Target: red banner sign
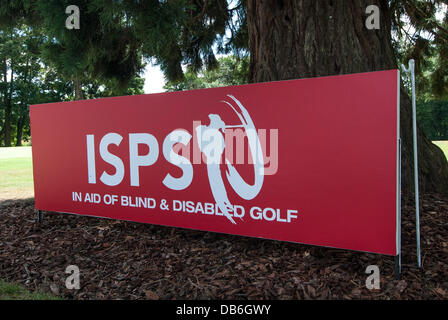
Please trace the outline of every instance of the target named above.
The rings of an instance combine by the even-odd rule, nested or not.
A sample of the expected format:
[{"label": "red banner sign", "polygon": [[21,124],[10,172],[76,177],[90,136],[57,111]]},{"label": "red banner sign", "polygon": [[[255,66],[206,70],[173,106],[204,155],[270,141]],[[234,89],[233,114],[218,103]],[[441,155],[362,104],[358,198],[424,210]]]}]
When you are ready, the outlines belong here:
[{"label": "red banner sign", "polygon": [[380,72],[189,91],[48,104],[30,106],[36,209],[94,216],[295,242],[393,255],[397,255],[397,210],[398,70]]}]

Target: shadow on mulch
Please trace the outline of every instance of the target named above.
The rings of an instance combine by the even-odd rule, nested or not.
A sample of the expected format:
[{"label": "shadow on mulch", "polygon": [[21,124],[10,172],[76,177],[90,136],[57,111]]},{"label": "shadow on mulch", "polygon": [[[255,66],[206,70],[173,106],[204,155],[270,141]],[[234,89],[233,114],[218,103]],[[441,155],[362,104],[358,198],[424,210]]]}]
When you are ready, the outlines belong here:
[{"label": "shadow on mulch", "polygon": [[[415,225],[412,198],[403,200],[403,272],[401,281],[394,280],[394,258],[386,256],[249,238],[112,220],[45,212],[42,226],[36,223],[33,199],[0,203],[0,279],[21,283],[31,290],[39,290],[74,299],[446,299],[448,290],[448,197],[432,194],[422,196],[421,224],[422,235],[423,270],[416,269]],[[69,264],[78,266],[81,273],[81,290],[69,290],[65,288],[66,268]],[[381,289],[370,291],[364,286],[368,275],[364,272],[368,265],[378,265],[381,273]]]}]

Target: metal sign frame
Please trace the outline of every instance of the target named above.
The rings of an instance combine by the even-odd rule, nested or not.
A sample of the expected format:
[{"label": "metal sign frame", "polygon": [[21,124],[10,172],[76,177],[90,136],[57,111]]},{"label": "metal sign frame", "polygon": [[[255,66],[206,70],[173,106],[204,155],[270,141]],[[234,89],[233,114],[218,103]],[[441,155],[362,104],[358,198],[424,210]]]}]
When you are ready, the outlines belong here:
[{"label": "metal sign frame", "polygon": [[414,175],[415,197],[416,223],[416,233],[417,249],[417,253],[418,267],[421,268],[421,253],[420,230],[420,220],[419,197],[419,189],[418,166],[418,156],[417,133],[417,126],[416,103],[416,91],[415,68],[415,62],[412,58],[409,62],[409,66],[407,69],[403,64],[402,67],[406,73],[410,73],[411,77],[412,93],[412,106],[413,128],[413,142],[414,164]]},{"label": "metal sign frame", "polygon": [[401,74],[398,70],[397,85],[397,147],[397,234],[397,246],[397,254],[395,258],[395,274],[397,279],[399,279],[401,274],[401,219],[401,182],[402,168],[401,153],[402,155],[400,128],[400,118],[401,78]]},{"label": "metal sign frame", "polygon": [[[419,194],[418,158],[417,114],[416,113],[416,89],[415,66],[415,59],[410,59],[407,69],[402,63],[401,67],[405,73],[409,73],[411,78],[412,104],[413,139],[414,180],[415,194],[415,206],[416,228],[417,261],[418,268],[422,268],[421,253],[421,244],[420,221]],[[399,173],[398,190],[399,194],[397,206],[399,206],[399,217],[397,227],[399,231],[397,239],[397,248],[399,248],[399,252],[396,259],[396,271],[397,279],[399,279],[401,271],[401,138],[399,138]],[[400,94],[400,82],[398,89]],[[400,110],[400,101],[399,103],[398,110]],[[399,102],[400,100],[400,95],[399,96]]]}]

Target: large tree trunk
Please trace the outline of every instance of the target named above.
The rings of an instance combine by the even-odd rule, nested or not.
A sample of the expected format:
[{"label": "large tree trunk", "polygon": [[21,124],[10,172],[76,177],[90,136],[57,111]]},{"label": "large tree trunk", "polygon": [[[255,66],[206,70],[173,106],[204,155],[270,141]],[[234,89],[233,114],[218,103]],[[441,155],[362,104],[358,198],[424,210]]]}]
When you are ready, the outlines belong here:
[{"label": "large tree trunk", "polygon": [[5,100],[5,113],[4,132],[4,146],[7,147],[11,147],[11,117],[12,109],[11,102],[8,97]]},{"label": "large tree trunk", "polygon": [[[249,47],[251,55],[249,82],[260,82],[304,78],[394,69],[398,68],[391,40],[391,22],[387,0],[247,0],[247,12],[249,39]],[[442,151],[428,140],[420,129],[418,134],[420,182],[424,191],[448,192],[448,163]],[[403,141],[403,191],[413,191],[413,160],[411,102],[408,95],[401,93],[401,134]],[[368,30],[365,26],[366,17],[365,10],[371,4],[377,5],[381,11],[381,30]]]}]

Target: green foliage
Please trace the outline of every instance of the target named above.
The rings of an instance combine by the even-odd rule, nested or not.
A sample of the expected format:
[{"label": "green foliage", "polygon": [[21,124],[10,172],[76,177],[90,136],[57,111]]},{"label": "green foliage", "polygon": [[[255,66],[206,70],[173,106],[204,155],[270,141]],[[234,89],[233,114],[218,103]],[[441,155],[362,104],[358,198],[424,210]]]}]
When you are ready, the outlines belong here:
[{"label": "green foliage", "polygon": [[428,137],[429,139],[434,140],[448,140],[448,101],[417,101],[417,116],[420,126]]},{"label": "green foliage", "polygon": [[32,102],[38,100],[39,89],[35,81],[42,67],[39,62],[37,46],[38,47],[41,38],[37,35],[29,27],[21,26],[21,30],[16,28],[12,29],[0,30],[0,77],[2,81],[0,84],[0,142],[3,135],[5,143],[9,143],[9,135],[14,143],[14,134],[19,134],[19,145],[22,140],[20,136],[24,130],[29,132],[28,105]]},{"label": "green foliage", "polygon": [[[398,61],[406,65],[410,59],[416,60],[416,70],[418,82],[417,87],[419,98],[424,99],[444,99],[448,97],[448,25],[447,4],[447,0],[402,0],[402,1],[391,1],[392,17],[392,23],[395,39],[395,45]],[[405,83],[409,89],[409,80],[405,78]]]},{"label": "green foliage", "polygon": [[[393,21],[395,28],[395,45],[398,62],[407,66],[409,60],[413,58],[416,62],[417,89],[417,116],[420,127],[431,140],[448,140],[448,19],[446,1],[427,1],[408,0],[395,3],[391,6],[395,14]],[[410,79],[406,75],[403,79],[406,89],[410,92]]]},{"label": "green foliage", "polygon": [[219,87],[237,85],[246,84],[248,80],[249,57],[241,58],[234,56],[226,56],[218,59],[217,66],[215,69],[209,70],[204,68],[199,73],[189,70],[185,73],[185,77],[183,81],[173,82],[169,82],[164,86],[165,90],[170,91],[190,90],[195,89]]},{"label": "green foliage", "polygon": [[[29,141],[30,137],[29,115],[29,105],[36,104],[73,100],[75,96],[74,84],[59,73],[57,68],[45,64],[41,54],[45,37],[42,33],[21,24],[20,28],[6,28],[0,32],[0,146],[21,145],[23,141]],[[91,80],[84,78],[84,86],[81,82],[81,90],[86,98],[108,97],[120,95],[143,94],[144,80],[138,74],[134,74],[125,86],[115,78],[102,78]]]},{"label": "green foliage", "polygon": [[[101,78],[115,78],[125,85],[135,74],[142,70],[141,56],[137,50],[138,42],[135,38],[135,32],[130,27],[125,14],[122,10],[116,10],[120,14],[112,13],[121,2],[113,1],[106,1],[37,0],[33,1],[22,1],[21,14],[16,15],[17,21],[24,21],[34,28],[42,29],[46,36],[41,48],[43,61],[55,68],[60,76],[68,80],[76,79]],[[81,28],[69,30],[64,26],[68,16],[65,12],[66,7],[70,5],[77,5],[82,13],[81,20]],[[0,10],[6,14],[15,15],[6,3]],[[16,1],[18,7],[21,1]]]},{"label": "green foliage", "polygon": [[122,87],[118,81],[114,79],[109,80],[105,80],[101,82],[97,80],[92,80],[87,84],[82,86],[83,96],[87,99],[118,96],[131,95],[144,94],[144,89],[143,91],[145,80],[137,75],[136,75],[129,81],[126,87]]},{"label": "green foliage", "polygon": [[[199,72],[205,68],[212,69],[217,66],[216,53],[233,53],[239,56],[247,55],[248,41],[248,21],[246,15],[247,7],[246,0],[174,0],[166,1],[148,0],[144,1],[126,0],[13,0],[0,2],[0,25],[11,27],[24,23],[35,28],[41,28],[46,36],[41,47],[43,60],[53,66],[60,76],[70,80],[79,79],[84,83],[94,79],[101,81],[114,79],[124,87],[143,68],[142,59],[154,59],[161,67],[169,81],[176,82],[183,80],[182,66],[187,65],[190,72]],[[448,91],[448,17],[446,13],[447,0],[385,0],[378,2],[390,12],[386,18],[382,17],[383,25],[392,26],[398,62],[406,61],[410,58],[416,59],[419,76],[425,79],[419,83],[435,96],[445,96]],[[67,30],[64,26],[66,17],[65,8],[69,5],[77,5],[81,13],[81,28],[77,30]],[[441,14],[437,20],[437,13]]]},{"label": "green foliage", "polygon": [[[222,52],[235,48],[238,52],[248,45],[243,36],[248,33],[241,28],[244,17],[245,1],[232,1],[237,3],[236,7],[230,8],[227,0],[176,0],[164,1],[148,0],[144,1],[126,0],[119,1],[107,0],[14,0],[0,3],[0,24],[10,27],[25,23],[32,27],[44,30],[46,37],[41,47],[43,60],[53,66],[61,77],[68,79],[116,79],[120,85],[125,86],[143,67],[141,58],[157,60],[169,81],[179,81],[183,78],[182,65],[187,64],[192,70],[199,71],[204,67],[211,68],[216,67],[215,51]],[[80,30],[69,30],[65,28],[65,8],[69,5],[77,5],[81,11]],[[231,41],[226,41],[226,31],[231,31]]]}]

